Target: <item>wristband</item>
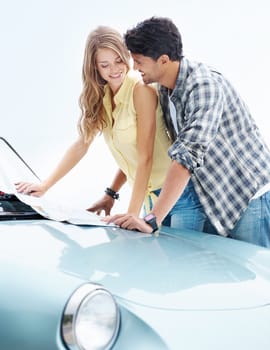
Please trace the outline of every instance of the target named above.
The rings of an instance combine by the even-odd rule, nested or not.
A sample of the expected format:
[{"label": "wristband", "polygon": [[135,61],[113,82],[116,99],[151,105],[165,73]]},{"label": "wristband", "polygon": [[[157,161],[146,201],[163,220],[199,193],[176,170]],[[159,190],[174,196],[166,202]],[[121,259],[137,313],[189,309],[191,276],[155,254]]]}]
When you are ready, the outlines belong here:
[{"label": "wristband", "polygon": [[152,229],[152,233],[156,232],[159,228],[156,221],[156,216],[153,214],[151,213],[149,214],[144,217],[144,221],[149,225],[151,226],[153,230]]},{"label": "wristband", "polygon": [[119,197],[119,193],[110,188],[106,188],[105,193],[109,196],[114,199],[117,199],[118,201]]}]

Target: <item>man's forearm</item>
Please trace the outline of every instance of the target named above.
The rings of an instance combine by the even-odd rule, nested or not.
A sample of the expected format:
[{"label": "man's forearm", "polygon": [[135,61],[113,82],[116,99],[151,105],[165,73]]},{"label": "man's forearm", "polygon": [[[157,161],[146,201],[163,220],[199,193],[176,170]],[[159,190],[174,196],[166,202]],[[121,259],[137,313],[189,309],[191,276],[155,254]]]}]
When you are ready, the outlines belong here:
[{"label": "man's forearm", "polygon": [[155,215],[157,219],[157,223],[160,225],[163,220],[172,208],[179,198],[183,192],[190,178],[190,172],[183,166],[175,161],[173,161],[169,169],[164,183],[160,194],[154,206],[152,211]]}]

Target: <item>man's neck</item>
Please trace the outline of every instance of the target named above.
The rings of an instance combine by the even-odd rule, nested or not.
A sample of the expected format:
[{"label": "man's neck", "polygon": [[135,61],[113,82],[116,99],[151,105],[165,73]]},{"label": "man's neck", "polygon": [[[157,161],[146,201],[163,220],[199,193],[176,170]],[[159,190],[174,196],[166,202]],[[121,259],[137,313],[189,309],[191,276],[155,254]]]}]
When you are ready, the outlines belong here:
[{"label": "man's neck", "polygon": [[159,84],[166,87],[170,90],[173,90],[175,87],[179,71],[180,67],[180,62],[178,61],[170,61],[170,62],[167,67],[167,68],[159,82]]}]

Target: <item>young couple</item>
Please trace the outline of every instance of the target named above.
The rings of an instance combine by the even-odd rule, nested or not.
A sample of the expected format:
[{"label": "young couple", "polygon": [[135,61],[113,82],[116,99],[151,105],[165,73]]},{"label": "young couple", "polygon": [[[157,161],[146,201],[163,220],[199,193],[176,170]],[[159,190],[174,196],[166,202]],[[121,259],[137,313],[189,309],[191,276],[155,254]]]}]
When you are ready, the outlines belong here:
[{"label": "young couple", "polygon": [[[104,210],[107,217],[103,220],[115,223],[123,228],[145,232],[154,232],[161,224],[180,229],[184,228],[223,235],[270,248],[270,152],[262,138],[244,102],[229,81],[221,74],[202,63],[189,61],[183,54],[181,34],[169,18],[153,17],[140,23],[134,28],[126,32],[123,39],[119,33],[109,27],[99,27],[90,34],[87,40],[82,73],[83,77],[83,90],[80,97],[81,117],[78,124],[79,138],[70,148],[52,174],[40,184],[18,183],[16,191],[41,196],[76,165],[85,154],[97,133],[101,132],[119,167],[118,172],[102,198],[88,209],[99,214]],[[126,213],[109,216],[115,200],[121,187],[127,180],[133,189]],[[143,219],[139,217],[143,203],[146,214]],[[130,51],[135,71],[130,66]],[[151,83],[158,83],[157,89]]]}]

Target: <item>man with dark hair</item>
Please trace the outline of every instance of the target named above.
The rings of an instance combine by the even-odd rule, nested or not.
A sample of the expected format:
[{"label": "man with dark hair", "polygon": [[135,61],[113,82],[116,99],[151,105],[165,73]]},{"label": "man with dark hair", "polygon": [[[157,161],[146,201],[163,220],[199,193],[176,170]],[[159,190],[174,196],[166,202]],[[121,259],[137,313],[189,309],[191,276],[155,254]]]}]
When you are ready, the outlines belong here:
[{"label": "man with dark hair", "polygon": [[[223,75],[202,63],[192,62],[183,56],[181,35],[173,22],[167,18],[152,17],[140,23],[134,28],[127,31],[125,35],[126,44],[132,55],[134,62],[134,68],[140,71],[145,83],[159,82],[159,94],[166,125],[173,143],[168,152],[172,161],[162,190],[150,213],[143,219],[130,215],[116,215],[109,219],[124,228],[135,229],[145,232],[151,232],[159,226],[182,193],[188,190],[191,196],[197,196],[205,218],[201,231],[218,234],[268,247],[270,242],[270,152],[240,95]],[[182,223],[186,214],[191,215],[188,204],[176,213],[176,219],[171,221],[171,227],[181,228],[186,227]],[[196,213],[193,220],[199,220]]]}]

